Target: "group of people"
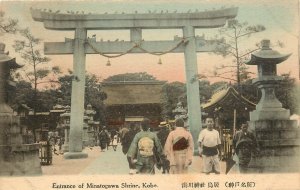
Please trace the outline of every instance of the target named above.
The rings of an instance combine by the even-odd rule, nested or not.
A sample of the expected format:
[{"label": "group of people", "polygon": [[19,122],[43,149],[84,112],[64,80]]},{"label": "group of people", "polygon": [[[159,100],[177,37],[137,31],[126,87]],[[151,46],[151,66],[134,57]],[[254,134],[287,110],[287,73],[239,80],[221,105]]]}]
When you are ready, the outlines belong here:
[{"label": "group of people", "polygon": [[[49,142],[49,145],[51,145],[51,149],[53,153],[57,155],[62,154],[63,154],[62,150],[62,146],[64,142],[64,138],[60,136],[59,136],[58,132],[49,132],[47,141]],[[58,150],[57,148],[58,146]]]},{"label": "group of people", "polygon": [[109,133],[108,131],[106,127],[107,126],[103,126],[101,130],[100,131],[97,136],[98,136],[97,140],[101,149],[102,153],[103,152],[107,149],[107,151],[110,145],[112,146],[114,151],[118,150],[117,149],[117,146],[119,141],[118,132],[115,130],[111,130]]},{"label": "group of people", "polygon": [[[212,118],[207,118],[205,123],[207,127],[201,131],[198,138],[199,146],[199,154],[203,161],[203,172],[207,174],[212,173],[220,174],[220,161],[222,156],[221,151],[222,147],[219,132],[214,129],[214,122]],[[247,173],[248,167],[251,160],[252,155],[258,156],[257,155],[259,151],[256,139],[254,134],[248,130],[248,123],[243,123],[239,131],[234,134],[233,139],[232,153],[236,155],[237,158],[236,163],[238,166],[240,173]]]},{"label": "group of people", "polygon": [[[120,137],[122,145],[122,151],[127,157],[130,174],[155,174],[155,165],[158,169],[162,169],[162,173],[179,174],[187,173],[189,167],[192,163],[193,159],[194,147],[193,137],[187,128],[186,129],[185,121],[181,118],[176,119],[174,128],[170,130],[170,128],[165,125],[160,125],[161,129],[158,133],[152,132],[150,130],[150,120],[146,118],[141,122],[140,127],[132,124],[128,129],[120,130]],[[203,165],[203,173],[209,174],[211,173],[220,174],[221,172],[220,168],[221,150],[222,147],[219,132],[214,127],[214,122],[212,118],[206,118],[205,124],[206,128],[199,132],[198,143],[199,156],[202,157]],[[242,173],[246,172],[249,163],[251,158],[251,153],[257,148],[255,137],[252,133],[248,131],[248,126],[246,123],[241,125],[241,130],[236,133],[233,139],[233,152],[238,156],[240,171]]]},{"label": "group of people", "polygon": [[170,173],[172,174],[187,173],[188,167],[192,162],[194,148],[192,134],[185,128],[185,124],[184,119],[180,118],[175,120],[175,128],[171,131],[166,122],[160,125],[161,130],[157,134],[149,130],[150,126],[150,122],[149,119],[144,119],[141,123],[141,131],[135,126],[131,126],[127,132],[122,139],[123,153],[127,154],[127,158],[129,165],[130,170],[129,174],[139,173],[144,174],[142,173],[155,174],[155,164],[159,169],[162,168],[162,173]]}]

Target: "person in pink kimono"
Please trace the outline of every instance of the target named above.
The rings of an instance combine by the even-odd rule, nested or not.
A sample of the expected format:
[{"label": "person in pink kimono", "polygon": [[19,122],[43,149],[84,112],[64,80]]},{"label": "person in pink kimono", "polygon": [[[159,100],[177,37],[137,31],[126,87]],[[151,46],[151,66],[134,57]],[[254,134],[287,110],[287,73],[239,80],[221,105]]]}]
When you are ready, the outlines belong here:
[{"label": "person in pink kimono", "polygon": [[193,151],[194,147],[193,140],[191,133],[184,128],[184,121],[182,118],[178,118],[175,122],[175,130],[171,131],[169,134],[164,148],[165,154],[167,158],[170,162],[170,174],[180,174],[187,173],[188,171],[188,166],[191,165],[193,156]]}]

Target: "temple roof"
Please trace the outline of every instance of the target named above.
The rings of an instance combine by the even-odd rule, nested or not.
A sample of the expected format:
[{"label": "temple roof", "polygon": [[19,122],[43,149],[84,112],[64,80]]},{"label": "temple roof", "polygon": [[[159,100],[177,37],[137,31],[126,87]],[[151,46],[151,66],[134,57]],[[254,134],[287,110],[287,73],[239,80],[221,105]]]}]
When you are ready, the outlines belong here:
[{"label": "temple roof", "polygon": [[0,63],[3,63],[8,64],[9,68],[12,69],[18,68],[22,67],[22,66],[16,63],[16,59],[15,58],[11,58],[9,55],[8,57],[9,53],[10,52],[6,52],[5,54],[5,44],[0,42]]},{"label": "temple roof", "polygon": [[254,109],[256,104],[250,101],[238,93],[233,87],[228,87],[230,88],[223,89],[219,91],[212,95],[211,99],[206,103],[201,106],[206,113],[209,110],[215,110],[215,109],[226,105],[227,106],[226,104],[231,104],[231,102],[237,102],[240,104],[244,104],[246,107]]},{"label": "temple roof", "polygon": [[103,91],[107,94],[107,99],[103,102],[107,105],[124,105],[129,104],[133,105],[140,104],[161,104],[162,102],[162,87],[165,83],[166,82],[148,81],[132,81],[134,82],[128,81],[124,81],[120,82],[108,82],[102,83],[103,87]]}]

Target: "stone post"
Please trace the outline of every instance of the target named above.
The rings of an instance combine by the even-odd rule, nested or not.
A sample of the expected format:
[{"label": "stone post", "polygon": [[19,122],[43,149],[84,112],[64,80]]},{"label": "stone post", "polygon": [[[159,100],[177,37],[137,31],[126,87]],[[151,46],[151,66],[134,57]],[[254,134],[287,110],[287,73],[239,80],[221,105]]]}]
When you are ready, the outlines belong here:
[{"label": "stone post", "polygon": [[84,120],[83,122],[84,112],[84,104],[85,82],[85,43],[87,32],[85,28],[76,28],[75,33],[74,45],[73,60],[73,78],[72,85],[71,108],[71,118],[70,125],[69,148],[69,152],[65,153],[64,156],[67,159],[87,158],[88,154],[82,152],[82,143],[83,143],[82,139]]},{"label": "stone post", "polygon": [[[194,28],[191,26],[187,26],[183,28],[183,36],[188,41],[185,47],[184,55],[185,59],[185,67],[186,77],[187,93],[188,115],[188,120],[191,134],[192,134],[194,142],[194,152],[196,153],[198,150],[198,137],[199,133],[202,128],[202,124],[200,104],[199,85],[197,75],[198,77],[197,59]],[[196,76],[197,80],[194,80]]]}]

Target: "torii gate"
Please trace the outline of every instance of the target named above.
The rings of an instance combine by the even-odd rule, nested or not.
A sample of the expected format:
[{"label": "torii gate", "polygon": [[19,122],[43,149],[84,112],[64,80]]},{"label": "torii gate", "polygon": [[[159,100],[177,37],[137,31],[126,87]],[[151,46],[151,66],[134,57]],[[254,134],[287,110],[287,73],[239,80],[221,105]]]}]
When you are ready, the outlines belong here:
[{"label": "torii gate", "polygon": [[[31,9],[31,14],[34,20],[43,22],[46,29],[57,30],[75,30],[75,38],[64,42],[49,42],[44,44],[45,55],[62,54],[73,54],[73,69],[74,79],[72,83],[70,132],[69,141],[69,152],[65,153],[64,158],[83,158],[89,156],[82,152],[83,113],[84,109],[85,73],[85,60],[86,54],[114,54],[137,53],[149,53],[156,54],[168,52],[173,53],[184,53],[187,91],[188,114],[190,130],[194,138],[195,150],[197,150],[197,141],[199,132],[202,128],[201,123],[201,116],[199,92],[199,85],[196,79],[198,75],[197,62],[197,52],[208,52],[213,50],[215,44],[211,41],[207,41],[203,38],[195,37],[195,28],[217,28],[225,25],[227,19],[236,18],[238,8],[228,8],[224,9],[203,12],[173,13],[147,13],[141,14],[137,13],[131,14],[69,14],[50,11],[46,12],[39,9]],[[94,39],[87,39],[87,30],[117,30],[120,29],[126,29],[130,30],[130,41],[98,42]],[[142,41],[142,29],[183,29],[183,38],[176,38],[172,41]]]}]

